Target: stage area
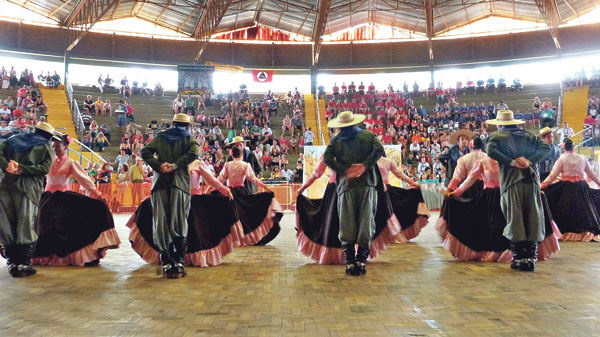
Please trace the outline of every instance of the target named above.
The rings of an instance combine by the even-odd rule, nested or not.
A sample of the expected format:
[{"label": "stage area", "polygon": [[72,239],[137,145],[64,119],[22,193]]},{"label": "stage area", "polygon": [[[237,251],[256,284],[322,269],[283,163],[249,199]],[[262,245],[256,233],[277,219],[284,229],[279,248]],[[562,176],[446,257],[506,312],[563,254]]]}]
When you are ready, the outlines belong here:
[{"label": "stage area", "polygon": [[292,335],[333,336],[598,336],[600,329],[600,243],[562,243],[560,252],[548,261],[539,263],[536,273],[513,272],[507,264],[455,262],[447,251],[443,249],[434,227],[437,213],[414,243],[393,245],[368,266],[368,274],[362,278],[343,275],[343,266],[320,266],[299,253],[296,248],[293,213],[285,215],[280,236],[268,246],[236,248],[223,265],[210,268],[188,268],[188,277],[181,280],[165,280],[157,276],[157,268],[144,263],[129,246],[125,215],[114,216],[122,241],[121,249],[110,251],[99,267],[38,267],[38,275],[27,279],[13,279],[8,275],[3,259],[0,275],[0,336],[195,336],[199,335],[276,336]]}]

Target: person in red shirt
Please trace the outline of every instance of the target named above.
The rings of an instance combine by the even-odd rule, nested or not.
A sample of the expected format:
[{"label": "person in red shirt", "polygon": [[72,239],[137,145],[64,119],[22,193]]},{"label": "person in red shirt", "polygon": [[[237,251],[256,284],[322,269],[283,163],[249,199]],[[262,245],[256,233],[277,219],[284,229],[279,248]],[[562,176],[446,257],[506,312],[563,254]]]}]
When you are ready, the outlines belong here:
[{"label": "person in red shirt", "polygon": [[383,107],[384,105],[383,101],[379,100],[375,102],[375,107],[378,108]]},{"label": "person in red shirt", "polygon": [[342,90],[342,94],[344,94],[344,96],[347,92],[347,86],[346,86],[344,81],[341,88]]},{"label": "person in red shirt", "polygon": [[356,86],[355,86],[354,82],[350,82],[352,83],[348,86],[349,93],[353,94],[356,90]]},{"label": "person in red shirt", "polygon": [[375,93],[375,87],[373,83],[372,81],[368,88],[368,92],[372,94]]},{"label": "person in red shirt", "polygon": [[392,107],[394,106],[392,105],[394,105],[392,100],[390,99],[388,99],[385,104],[385,107],[388,109]]},{"label": "person in red shirt", "polygon": [[350,106],[351,110],[355,113],[357,112],[358,104],[359,103],[355,100],[353,100],[350,104]]},{"label": "person in red shirt", "polygon": [[334,85],[332,89],[333,91],[334,96],[336,96],[336,98],[339,94],[339,88],[335,82]]},{"label": "person in red shirt", "polygon": [[343,104],[343,108],[344,110],[348,110],[350,107],[350,102],[349,104],[347,100],[345,100]]},{"label": "person in red shirt", "polygon": [[384,134],[384,130],[383,126],[379,124],[380,125],[376,125],[373,129],[373,133],[378,136],[383,136]]},{"label": "person in red shirt", "polygon": [[24,111],[20,108],[16,108],[18,109],[13,110],[12,115],[13,115],[13,119],[18,119],[23,117]]},{"label": "person in red shirt", "polygon": [[363,99],[362,99],[359,105],[359,112],[365,114],[367,113],[368,109],[368,107],[365,100]]},{"label": "person in red shirt", "polygon": [[382,107],[377,110],[377,112],[378,118],[382,118],[386,116],[386,112],[384,108]]},{"label": "person in red shirt", "polygon": [[381,99],[385,101],[387,100],[389,96],[386,90],[384,90],[384,91],[381,95]]},{"label": "person in red shirt", "polygon": [[361,94],[359,94],[358,92],[354,94],[353,97],[354,100],[360,101],[362,97]]},{"label": "person in red shirt", "polygon": [[399,96],[395,99],[394,104],[399,109],[404,107],[405,100],[404,99],[402,96]]},{"label": "person in red shirt", "polygon": [[373,104],[373,95],[369,93],[366,93],[364,96],[365,101],[371,104]]},{"label": "person in red shirt", "polygon": [[367,127],[367,128],[371,127],[375,124],[375,120],[372,118],[372,114],[368,112],[367,117],[364,121],[364,123]]},{"label": "person in red shirt", "polygon": [[389,132],[388,132],[382,137],[382,141],[384,145],[388,145],[393,143],[393,135]]},{"label": "person in red shirt", "polygon": [[384,121],[383,120],[382,116],[380,115],[378,115],[376,120],[374,122],[375,126],[383,126]]},{"label": "person in red shirt", "polygon": [[333,108],[334,108],[336,104],[333,98],[328,102],[328,107]]},{"label": "person in red shirt", "polygon": [[326,111],[326,120],[329,121],[332,117],[333,119],[334,112],[332,108],[328,108]]},{"label": "person in red shirt", "polygon": [[126,107],[127,110],[126,115],[127,119],[131,122],[134,122],[134,110],[130,102],[127,102]]},{"label": "person in red shirt", "polygon": [[364,91],[365,87],[362,81],[361,82],[359,86],[358,85],[358,90],[361,95],[364,95]]}]

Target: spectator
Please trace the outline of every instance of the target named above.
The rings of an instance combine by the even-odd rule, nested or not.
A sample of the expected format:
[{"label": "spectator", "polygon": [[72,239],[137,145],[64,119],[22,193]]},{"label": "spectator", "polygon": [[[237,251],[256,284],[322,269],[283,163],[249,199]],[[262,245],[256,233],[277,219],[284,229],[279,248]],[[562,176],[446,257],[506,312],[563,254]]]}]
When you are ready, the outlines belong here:
[{"label": "spectator", "polygon": [[115,162],[117,165],[117,170],[120,171],[121,171],[121,166],[129,163],[130,157],[125,151],[126,150],[121,150],[119,155],[116,157]]},{"label": "spectator", "polygon": [[102,132],[99,132],[98,136],[94,139],[94,143],[100,153],[104,151],[103,150],[106,146],[110,146],[110,142],[108,140]]},{"label": "spectator", "polygon": [[571,139],[571,138],[574,134],[574,132],[572,128],[570,128],[568,122],[564,122],[564,126],[556,132],[559,136],[559,141],[561,144],[563,143],[565,138],[567,138]]},{"label": "spectator", "polygon": [[303,134],[305,147],[306,146],[311,146],[313,145],[314,137],[315,137],[311,127],[309,127],[307,131]]},{"label": "spectator", "polygon": [[188,114],[192,116],[195,116],[194,100],[191,97],[191,95],[188,95],[184,103],[185,108],[184,109],[184,113]]},{"label": "spectator", "polygon": [[86,99],[85,101],[84,99],[84,110],[86,109],[88,110],[90,114],[92,114],[96,113],[96,106],[93,100],[91,95],[88,95]]},{"label": "spectator", "polygon": [[184,105],[185,103],[180,94],[178,94],[176,98],[173,102],[173,106],[174,114],[180,113],[184,113]]}]

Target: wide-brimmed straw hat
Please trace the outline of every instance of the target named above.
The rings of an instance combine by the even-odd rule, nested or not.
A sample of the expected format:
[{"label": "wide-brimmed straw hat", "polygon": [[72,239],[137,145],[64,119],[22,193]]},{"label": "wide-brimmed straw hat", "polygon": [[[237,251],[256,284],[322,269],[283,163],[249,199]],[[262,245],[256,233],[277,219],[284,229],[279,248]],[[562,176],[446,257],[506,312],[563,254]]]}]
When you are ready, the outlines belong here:
[{"label": "wide-brimmed straw hat", "polygon": [[228,144],[233,144],[243,142],[249,142],[249,140],[245,140],[243,137],[239,136],[235,136],[231,142]]},{"label": "wide-brimmed straw hat", "polygon": [[475,134],[471,131],[467,129],[456,130],[450,137],[449,141],[451,145],[455,145],[457,144],[460,137],[466,137],[470,140],[474,138]]},{"label": "wide-brimmed straw hat", "polygon": [[52,135],[54,135],[55,131],[55,128],[50,124],[46,122],[40,122],[34,127],[40,130],[44,131]]},{"label": "wide-brimmed straw hat", "polygon": [[497,118],[495,119],[489,120],[485,123],[492,125],[517,125],[525,123],[523,120],[515,120],[514,117],[513,112],[510,110],[499,110],[497,113]]},{"label": "wide-brimmed straw hat", "polygon": [[553,133],[558,129],[554,127],[554,128],[545,127],[539,130],[539,135],[540,137],[543,136],[548,133]]},{"label": "wide-brimmed straw hat", "polygon": [[175,122],[184,123],[188,123],[188,125],[191,121],[191,119],[189,115],[181,113],[177,113],[179,114],[175,114],[172,121]]},{"label": "wide-brimmed straw hat", "polygon": [[349,111],[343,111],[335,118],[327,123],[328,128],[341,128],[358,124],[364,121],[366,117],[362,114],[356,115]]}]

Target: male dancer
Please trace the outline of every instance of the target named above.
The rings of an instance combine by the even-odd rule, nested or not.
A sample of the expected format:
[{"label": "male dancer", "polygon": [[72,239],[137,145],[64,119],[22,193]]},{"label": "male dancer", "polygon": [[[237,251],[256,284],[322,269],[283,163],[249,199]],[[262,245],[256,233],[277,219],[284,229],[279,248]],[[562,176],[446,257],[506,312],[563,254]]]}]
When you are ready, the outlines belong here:
[{"label": "male dancer", "polygon": [[[336,172],[337,179],[338,209],[340,228],[339,236],[345,256],[346,268],[346,273],[355,276],[366,274],[366,268],[365,264],[370,252],[370,244],[375,231],[375,216],[377,204],[377,185],[382,183],[381,176],[377,163],[384,153],[383,145],[373,133],[361,129],[356,126],[365,119],[365,115],[355,115],[349,111],[343,111],[339,116],[328,123],[328,128],[342,128],[337,136],[332,139],[330,144],[326,149],[323,157],[325,164]],[[355,245],[358,245],[358,252],[355,251]]]},{"label": "male dancer", "polygon": [[513,257],[511,268],[523,271],[534,271],[537,254],[537,242],[543,241],[545,237],[544,216],[540,191],[540,182],[536,164],[548,155],[550,151],[550,146],[541,141],[538,137],[518,127],[523,121],[514,119],[512,110],[499,110],[496,119],[487,121],[488,124],[500,126],[500,131],[493,133],[489,138],[487,148],[488,155],[499,163],[500,174],[501,207],[508,224],[504,231],[504,236],[510,240]]},{"label": "male dancer", "polygon": [[[448,187],[449,190],[455,190],[468,176],[474,165],[487,156],[484,152],[485,145],[483,141],[478,137],[473,138],[473,148],[471,152],[462,156],[458,159],[457,164],[454,170],[452,178]],[[462,136],[464,140],[465,136]]]},{"label": "male dancer", "polygon": [[34,133],[24,133],[13,136],[0,144],[0,168],[4,173],[0,185],[0,240],[4,248],[4,253],[7,260],[9,274],[13,277],[24,277],[33,275],[37,272],[31,265],[34,243],[38,239],[33,227],[39,200],[44,188],[44,176],[49,172],[53,162],[54,152],[49,143],[55,130],[49,123],[41,122],[35,128]]},{"label": "male dancer", "polygon": [[551,151],[549,155],[542,160],[539,164],[540,181],[544,181],[548,176],[551,172],[556,162],[560,156],[560,152],[558,147],[553,142],[553,129],[547,127],[543,127],[540,131],[539,135],[543,142],[547,144],[551,147]]},{"label": "male dancer", "polygon": [[[262,171],[262,167],[254,152],[249,150],[245,149],[245,141],[243,137],[237,136],[232,139],[231,145],[239,148],[242,152],[243,157],[243,161],[249,163],[255,174],[255,176],[260,178]],[[259,188],[248,179],[246,179],[244,184],[249,194],[256,194]],[[227,160],[228,162],[233,160],[232,156],[228,156]]]},{"label": "male dancer", "polygon": [[450,136],[450,144],[453,145],[447,153],[441,154],[439,157],[441,163],[445,166],[447,171],[445,181],[445,186],[448,187],[454,175],[454,172],[458,162],[459,158],[469,153],[469,141],[474,137],[474,133],[469,130],[465,129],[460,130],[456,131]]},{"label": "male dancer", "polygon": [[176,114],[173,119],[173,127],[159,134],[141,150],[141,155],[144,161],[155,171],[151,195],[153,226],[153,240],[160,251],[160,257],[163,268],[163,276],[167,278],[180,278],[186,275],[183,262],[187,247],[186,241],[188,229],[187,220],[191,204],[190,187],[190,176],[188,167],[198,156],[199,147],[196,141],[187,130],[190,123],[190,117],[185,114]]}]

